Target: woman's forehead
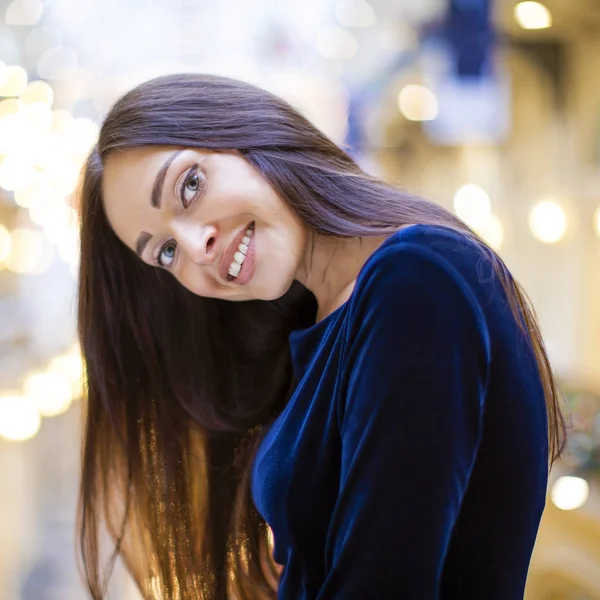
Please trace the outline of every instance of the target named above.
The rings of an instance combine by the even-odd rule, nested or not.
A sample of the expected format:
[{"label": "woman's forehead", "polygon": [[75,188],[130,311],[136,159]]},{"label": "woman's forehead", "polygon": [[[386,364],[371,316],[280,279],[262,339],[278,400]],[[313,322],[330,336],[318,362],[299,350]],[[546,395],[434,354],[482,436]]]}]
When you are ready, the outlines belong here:
[{"label": "woman's forehead", "polygon": [[141,171],[147,171],[158,170],[166,158],[173,150],[165,147],[141,147],[139,148],[131,148],[120,151],[111,152],[104,162],[104,172],[103,181],[109,182],[115,179],[121,179],[126,178],[131,174]]},{"label": "woman's forehead", "polygon": [[154,180],[161,166],[173,150],[164,148],[137,148],[113,153],[106,159],[104,167],[102,187],[103,202],[107,218],[111,226],[121,240],[131,248],[140,227],[151,227],[154,220],[158,215],[158,211],[152,208],[150,201]]}]

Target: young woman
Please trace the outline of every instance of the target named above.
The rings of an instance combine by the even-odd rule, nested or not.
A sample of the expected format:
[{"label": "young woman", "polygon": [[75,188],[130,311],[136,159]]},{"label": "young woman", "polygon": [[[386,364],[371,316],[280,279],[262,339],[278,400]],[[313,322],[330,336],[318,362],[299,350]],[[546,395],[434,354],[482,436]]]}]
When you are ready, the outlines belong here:
[{"label": "young woman", "polygon": [[87,368],[88,394],[80,502],[81,549],[90,592],[96,600],[104,597],[100,528],[106,525],[115,543],[113,558],[121,554],[145,597],[168,599],[280,598],[286,600],[445,599],[521,600],[529,562],[544,504],[548,469],[565,445],[560,396],[534,316],[525,295],[496,254],[449,211],[365,174],[354,161],[281,99],[249,84],[215,76],[177,75],[150,80],[119,99],[104,122],[97,145],[87,161],[81,198],[81,265],[79,287],[79,333]]}]

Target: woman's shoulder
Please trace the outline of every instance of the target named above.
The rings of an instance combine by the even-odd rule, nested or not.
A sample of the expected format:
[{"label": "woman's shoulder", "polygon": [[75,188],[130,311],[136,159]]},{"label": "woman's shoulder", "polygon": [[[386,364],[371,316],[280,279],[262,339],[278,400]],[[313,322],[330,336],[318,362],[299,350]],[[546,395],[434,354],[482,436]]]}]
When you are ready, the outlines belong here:
[{"label": "woman's shoulder", "polygon": [[357,279],[349,312],[352,321],[361,322],[365,316],[375,310],[382,315],[386,306],[391,306],[401,320],[407,317],[407,311],[411,313],[410,318],[419,318],[418,307],[432,306],[432,302],[443,304],[453,303],[467,307],[481,327],[485,329],[484,306],[491,293],[497,292],[493,264],[493,254],[491,250],[466,233],[445,226],[417,224],[401,229],[383,242],[365,263]]},{"label": "woman's shoulder", "polygon": [[357,279],[357,287],[387,283],[391,285],[426,284],[438,285],[443,280],[449,278],[459,285],[469,287],[488,279],[493,271],[493,254],[491,250],[467,233],[446,226],[417,224],[406,227],[396,232],[383,242],[365,263]]}]

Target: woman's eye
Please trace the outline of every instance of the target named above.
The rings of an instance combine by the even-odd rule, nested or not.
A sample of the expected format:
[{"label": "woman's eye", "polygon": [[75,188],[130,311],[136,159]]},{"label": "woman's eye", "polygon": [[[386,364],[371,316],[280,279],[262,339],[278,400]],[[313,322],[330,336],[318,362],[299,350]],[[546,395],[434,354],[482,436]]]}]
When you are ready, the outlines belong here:
[{"label": "woman's eye", "polygon": [[202,184],[201,179],[198,173],[198,167],[194,166],[189,172],[183,183],[180,193],[182,202],[185,208],[192,202],[200,190]]},{"label": "woman's eye", "polygon": [[168,241],[160,250],[157,259],[158,266],[165,267],[169,267],[172,263],[174,259],[176,250],[176,245],[174,241]]}]

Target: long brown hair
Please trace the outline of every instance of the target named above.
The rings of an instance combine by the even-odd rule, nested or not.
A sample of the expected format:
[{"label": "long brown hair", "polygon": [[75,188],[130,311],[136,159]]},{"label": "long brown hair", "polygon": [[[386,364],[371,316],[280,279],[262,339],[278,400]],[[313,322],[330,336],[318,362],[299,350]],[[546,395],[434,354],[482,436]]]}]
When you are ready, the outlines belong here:
[{"label": "long brown hair", "polygon": [[[502,281],[515,316],[533,345],[547,402],[550,465],[561,454],[565,441],[565,421],[560,409],[560,395],[530,302],[498,256],[453,214],[435,203],[416,197],[364,173],[354,160],[284,101],[259,88],[232,79],[205,75],[176,75],[150,80],[126,94],[111,110],[102,127],[99,140],[86,163],[80,201],[81,221],[78,328],[87,374],[87,403],[79,509],[81,558],[92,598],[104,599],[107,579],[117,555],[122,557],[145,598],[222,600],[233,594],[240,600],[275,598],[277,571],[270,555],[268,527],[253,504],[248,482],[253,455],[266,429],[288,401],[292,388],[288,332],[314,323],[317,307],[313,295],[296,281],[285,295],[276,301],[228,302],[195,296],[180,285],[168,272],[145,265],[116,237],[108,223],[102,204],[102,165],[109,154],[129,148],[156,145],[195,147],[215,151],[238,151],[315,233],[325,236],[382,236],[411,223],[441,225],[458,230],[481,244]],[[101,569],[102,526],[107,528],[114,546],[107,570]]]}]

